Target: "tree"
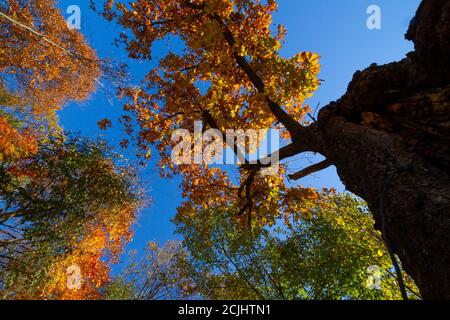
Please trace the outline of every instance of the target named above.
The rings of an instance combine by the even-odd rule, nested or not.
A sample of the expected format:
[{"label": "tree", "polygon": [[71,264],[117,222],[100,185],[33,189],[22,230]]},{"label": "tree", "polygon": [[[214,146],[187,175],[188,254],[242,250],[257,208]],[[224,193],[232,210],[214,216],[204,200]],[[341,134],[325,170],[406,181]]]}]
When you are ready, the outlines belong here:
[{"label": "tree", "polygon": [[[309,109],[303,102],[320,85],[317,76],[319,71],[318,56],[312,53],[301,53],[290,59],[283,58],[278,54],[284,35],[284,28],[280,27],[276,36],[272,36],[270,30],[271,14],[277,6],[272,0],[266,5],[243,1],[236,2],[236,11],[230,1],[212,1],[208,14],[204,14],[203,9],[187,2],[171,1],[139,1],[131,4],[130,10],[123,4],[116,5],[121,13],[119,21],[124,27],[132,29],[135,39],[124,35],[122,39],[126,44],[132,58],[151,59],[150,49],[152,42],[173,35],[182,39],[186,44],[183,54],[170,53],[160,61],[159,65],[149,72],[141,88],[122,88],[122,95],[132,98],[124,109],[135,113],[139,126],[136,135],[143,154],[148,154],[151,144],[155,144],[160,153],[160,165],[163,175],[179,174],[183,176],[183,194],[188,200],[180,210],[180,214],[193,214],[195,210],[219,202],[224,205],[232,201],[242,202],[242,215],[255,218],[254,222],[267,223],[279,216],[298,212],[293,203],[287,200],[297,194],[314,198],[317,194],[311,190],[300,191],[296,188],[288,188],[284,183],[284,175],[262,177],[253,172],[243,170],[240,180],[253,188],[240,188],[233,183],[226,171],[202,164],[174,166],[171,156],[171,148],[174,144],[170,137],[177,128],[192,128],[196,120],[203,119],[209,127],[223,131],[227,128],[242,129],[268,129],[279,121],[269,110],[288,115],[278,104],[284,104],[301,122]],[[240,68],[236,68],[236,58],[246,68],[256,67],[266,81],[264,89],[254,85]],[[282,159],[289,151],[289,147],[282,152]],[[241,34],[239,38],[234,38],[232,33]],[[130,133],[135,129],[128,125]]]},{"label": "tree", "polygon": [[55,113],[68,102],[82,100],[94,91],[101,67],[95,53],[78,31],[69,29],[63,16],[53,1],[0,0],[0,128],[4,133],[0,140],[0,160],[7,158],[24,156],[37,152],[36,147],[40,139],[59,129]]},{"label": "tree", "polygon": [[105,284],[102,290],[103,294],[102,297],[106,299],[121,300],[167,300],[186,299],[191,297],[191,284],[185,276],[185,268],[183,263],[185,255],[181,243],[174,241],[169,241],[160,248],[156,242],[150,242],[141,257],[138,256],[138,252],[132,252],[128,260],[129,261],[121,274]]},{"label": "tree", "polygon": [[34,115],[51,114],[63,106],[67,101],[84,99],[95,89],[96,79],[101,73],[95,53],[87,44],[81,33],[76,30],[70,30],[63,16],[53,0],[49,1],[37,0],[33,1],[15,0],[1,0],[0,5],[0,39],[1,47],[0,76],[4,83],[8,83],[10,91],[20,98],[21,107],[27,106]]},{"label": "tree", "polygon": [[[57,121],[56,112],[68,102],[83,100],[93,92],[100,75],[112,71],[99,59],[78,30],[70,30],[55,1],[0,0],[0,129],[2,133],[0,140],[0,286],[2,297],[9,298],[81,299],[99,297],[98,288],[109,279],[109,263],[115,261],[126,243],[131,239],[131,228],[141,201],[141,192],[136,183],[136,173],[129,167],[118,166],[115,157],[104,143],[65,137]],[[76,282],[68,286],[69,280]]]},{"label": "tree", "polygon": [[[142,194],[136,180],[136,174],[128,167],[119,167],[114,162],[114,156],[103,142],[85,140],[61,136],[40,145],[37,154],[12,162],[0,161],[0,209],[0,277],[3,290],[2,295],[7,298],[57,299],[76,299],[93,298],[98,296],[98,288],[109,279],[108,264],[117,260],[125,243],[131,240],[132,232],[131,228],[136,218],[136,213],[142,202]],[[67,283],[69,274],[67,270],[72,266],[79,268],[82,286],[78,288],[68,288]]]},{"label": "tree", "polygon": [[[273,0],[262,2],[254,0],[150,1],[137,0],[128,4],[107,1],[104,12],[108,19],[115,19],[127,30],[121,38],[131,58],[151,60],[152,43],[175,36],[185,46],[181,53],[171,52],[161,59],[158,66],[149,72],[140,88],[123,88],[122,95],[129,99],[124,108],[134,115],[141,128],[133,134],[146,155],[151,145],[156,145],[161,157],[160,166],[164,175],[181,174],[183,178],[183,195],[188,199],[179,210],[179,215],[189,216],[214,205],[225,207],[231,202],[239,204],[238,216],[263,225],[282,215],[295,214],[297,205],[316,197],[314,192],[291,188],[285,185],[286,169],[277,176],[260,177],[259,172],[266,166],[263,158],[254,165],[241,157],[239,184],[233,183],[227,172],[204,164],[175,166],[169,155],[174,144],[170,138],[173,131],[180,128],[193,130],[195,120],[202,120],[211,129],[216,129],[223,135],[225,129],[262,129],[282,127],[289,143],[277,152],[281,161],[306,151],[321,154],[327,159],[290,176],[294,180],[334,165],[347,188],[367,201],[391,254],[397,253],[404,267],[415,280],[424,298],[450,298],[449,203],[450,198],[448,113],[449,58],[450,54],[448,19],[450,4],[444,0],[424,0],[406,36],[415,42],[416,50],[402,61],[379,67],[374,65],[363,72],[357,72],[347,92],[342,99],[323,108],[318,117],[311,125],[305,117],[310,110],[304,101],[316,90],[320,83],[317,77],[319,72],[318,55],[311,53],[301,53],[287,60],[279,55],[285,30],[281,25],[275,35],[271,27],[271,17],[278,4]],[[235,140],[228,144],[239,155]],[[126,120],[128,132],[133,133],[133,129]]]},{"label": "tree", "polygon": [[[198,294],[207,299],[277,299],[289,300],[298,299],[397,299],[402,298],[389,254],[384,245],[380,234],[373,229],[373,217],[366,210],[365,203],[348,195],[322,194],[316,204],[303,219],[292,219],[291,227],[264,228],[259,231],[256,227],[250,233],[245,225],[237,224],[235,218],[235,208],[225,212],[214,209],[206,210],[198,214],[192,219],[177,221],[178,231],[183,237],[187,260],[182,261],[183,268]],[[380,281],[378,289],[372,277],[369,268],[380,271]],[[405,274],[409,288],[416,290],[415,285]],[[409,291],[410,296],[416,298],[414,291]]]}]

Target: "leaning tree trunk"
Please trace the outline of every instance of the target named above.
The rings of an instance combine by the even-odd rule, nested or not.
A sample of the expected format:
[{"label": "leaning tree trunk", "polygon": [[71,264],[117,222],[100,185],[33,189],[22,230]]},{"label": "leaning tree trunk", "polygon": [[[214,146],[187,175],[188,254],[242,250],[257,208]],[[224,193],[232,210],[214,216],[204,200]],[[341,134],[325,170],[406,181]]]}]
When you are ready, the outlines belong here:
[{"label": "leaning tree trunk", "polygon": [[364,71],[355,74],[346,94],[338,101],[330,104],[321,111],[317,123],[310,128],[311,149],[321,153],[337,166],[338,173],[348,190],[364,198],[375,216],[377,227],[391,244],[393,250],[399,257],[405,270],[413,277],[425,299],[450,299],[450,81],[450,0],[423,0],[407,34],[407,39],[415,41],[416,50],[401,61],[382,66],[373,65]]}]

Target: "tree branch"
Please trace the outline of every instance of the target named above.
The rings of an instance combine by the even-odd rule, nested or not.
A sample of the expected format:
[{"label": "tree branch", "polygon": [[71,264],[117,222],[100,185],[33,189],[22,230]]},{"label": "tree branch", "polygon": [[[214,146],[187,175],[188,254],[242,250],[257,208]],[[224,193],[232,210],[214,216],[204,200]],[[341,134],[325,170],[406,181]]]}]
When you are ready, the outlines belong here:
[{"label": "tree branch", "polygon": [[40,33],[32,28],[15,20],[9,16],[4,13],[0,11],[0,16],[1,16],[16,25],[30,32],[43,40],[51,45],[56,47],[64,52],[69,55],[78,58],[78,59],[96,63],[96,64],[100,64],[100,61],[96,61],[83,56],[78,54],[77,53],[67,49],[55,42],[51,40],[44,35]]},{"label": "tree branch", "polygon": [[[215,129],[221,132],[222,137],[223,141],[229,142],[228,141],[228,140],[225,133],[220,129],[217,123],[209,111],[205,110],[202,113],[203,119],[208,125],[211,129]],[[229,143],[229,147],[233,150],[237,157],[240,162],[245,164],[249,163],[245,156],[241,151],[236,143],[236,141],[235,141],[230,145]]]},{"label": "tree branch", "polygon": [[298,131],[302,126],[283,109],[279,104],[275,102],[266,94],[266,90],[264,82],[261,78],[245,58],[236,52],[234,48],[236,41],[232,33],[227,26],[218,15],[215,14],[211,17],[220,24],[224,31],[224,37],[233,52],[233,55],[238,65],[244,72],[258,91],[260,93],[265,95],[265,99],[268,105],[270,110],[280,123],[283,124],[290,134],[294,141],[298,136]]},{"label": "tree branch", "polygon": [[289,176],[290,179],[295,180],[299,180],[314,173],[321,171],[333,165],[333,163],[327,159],[321,162],[306,168],[294,174],[290,175]]},{"label": "tree branch", "polygon": [[[299,135],[298,130],[303,127],[293,118],[277,103],[267,96],[266,90],[264,82],[254,69],[251,66],[244,57],[237,53],[234,47],[236,43],[236,41],[232,33],[228,27],[223,21],[219,15],[215,14],[208,15],[214,20],[218,22],[223,29],[223,34],[226,41],[232,50],[234,58],[239,67],[243,70],[259,93],[264,94],[265,98],[270,110],[280,123],[283,124],[290,134],[293,140],[297,140]],[[202,10],[206,8],[206,3],[198,4],[194,4],[189,0],[185,0],[184,4],[190,8],[196,10]]]}]

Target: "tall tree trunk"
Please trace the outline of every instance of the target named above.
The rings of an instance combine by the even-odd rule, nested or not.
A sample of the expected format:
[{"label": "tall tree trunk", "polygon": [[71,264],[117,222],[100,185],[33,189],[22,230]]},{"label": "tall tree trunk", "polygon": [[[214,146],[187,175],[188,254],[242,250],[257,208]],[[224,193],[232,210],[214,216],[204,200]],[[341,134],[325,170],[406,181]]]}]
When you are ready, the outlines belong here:
[{"label": "tall tree trunk", "polygon": [[364,198],[375,216],[377,227],[392,245],[393,250],[399,257],[405,270],[414,278],[425,299],[450,299],[450,81],[450,0],[423,0],[409,29],[407,39],[415,41],[416,50],[401,61],[382,66],[373,65],[364,71],[355,74],[346,94],[338,101],[330,104],[321,111],[317,123],[309,128],[308,139],[313,150],[321,153],[337,166],[338,173],[348,190]]}]

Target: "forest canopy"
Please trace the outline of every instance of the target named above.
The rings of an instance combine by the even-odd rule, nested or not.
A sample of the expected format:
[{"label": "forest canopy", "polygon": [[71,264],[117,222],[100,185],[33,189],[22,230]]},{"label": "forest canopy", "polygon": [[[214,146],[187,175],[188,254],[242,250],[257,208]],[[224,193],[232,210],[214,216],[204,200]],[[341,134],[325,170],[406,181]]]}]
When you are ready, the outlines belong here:
[{"label": "forest canopy", "polygon": [[[321,53],[299,48],[294,54],[286,48],[288,31],[277,14],[284,2],[272,0],[176,0],[90,1],[89,12],[97,24],[115,32],[114,50],[89,38],[81,22],[72,27],[61,4],[53,0],[0,0],[0,299],[263,300],[393,300],[450,298],[449,205],[449,110],[450,4],[444,0],[423,0],[405,36],[414,42],[415,50],[398,62],[357,71],[342,98],[324,106],[310,107],[324,82]],[[170,216],[175,233],[167,242],[132,237],[140,227],[140,212],[151,208],[159,217]],[[302,180],[332,166],[343,185],[342,189],[324,180],[309,185]],[[78,122],[81,132],[66,129],[70,121]],[[162,228],[155,218],[147,233]],[[166,185],[173,187],[169,196],[158,190]],[[71,19],[81,19],[80,10],[74,10]],[[103,108],[109,102],[113,111]],[[346,58],[351,60],[351,47]]]}]

